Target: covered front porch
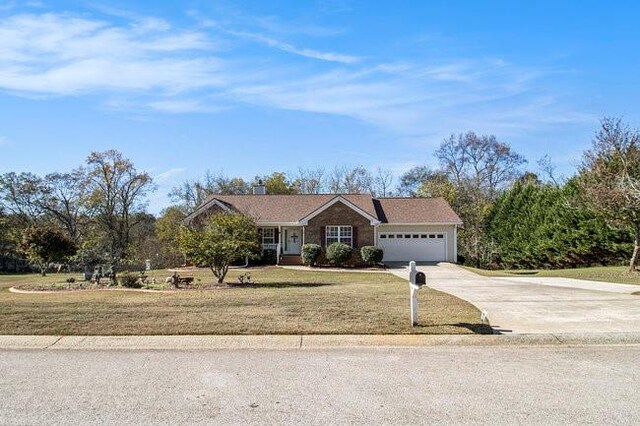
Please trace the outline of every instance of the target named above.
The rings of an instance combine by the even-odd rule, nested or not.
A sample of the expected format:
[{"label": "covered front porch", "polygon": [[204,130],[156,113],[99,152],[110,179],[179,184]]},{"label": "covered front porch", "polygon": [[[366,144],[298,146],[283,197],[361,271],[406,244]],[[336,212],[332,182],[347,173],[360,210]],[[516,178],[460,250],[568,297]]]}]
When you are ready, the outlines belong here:
[{"label": "covered front porch", "polygon": [[304,226],[289,226],[279,225],[277,226],[262,226],[258,228],[261,241],[262,249],[263,254],[267,250],[274,250],[276,254],[276,264],[302,264],[301,253],[301,249],[304,242]]}]

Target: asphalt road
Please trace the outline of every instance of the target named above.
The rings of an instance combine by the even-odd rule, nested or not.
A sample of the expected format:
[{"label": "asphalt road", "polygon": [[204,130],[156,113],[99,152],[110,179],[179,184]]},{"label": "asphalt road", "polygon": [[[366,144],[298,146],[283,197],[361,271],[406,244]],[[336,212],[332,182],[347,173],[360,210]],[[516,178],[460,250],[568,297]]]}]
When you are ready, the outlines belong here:
[{"label": "asphalt road", "polygon": [[406,349],[372,348],[317,350],[252,350],[172,351],[0,350],[0,423],[13,425],[60,424],[424,424],[640,424],[640,346],[530,347],[470,347],[453,346]]}]

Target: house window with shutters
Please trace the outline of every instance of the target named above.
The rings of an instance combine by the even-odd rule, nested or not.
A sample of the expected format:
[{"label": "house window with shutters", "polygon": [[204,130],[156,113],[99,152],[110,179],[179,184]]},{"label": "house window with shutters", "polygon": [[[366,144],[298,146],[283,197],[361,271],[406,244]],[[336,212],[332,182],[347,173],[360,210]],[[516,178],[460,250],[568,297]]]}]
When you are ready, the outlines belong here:
[{"label": "house window with shutters", "polygon": [[348,245],[353,248],[353,230],[352,226],[342,225],[337,226],[326,226],[325,232],[326,246],[336,242],[340,242]]}]

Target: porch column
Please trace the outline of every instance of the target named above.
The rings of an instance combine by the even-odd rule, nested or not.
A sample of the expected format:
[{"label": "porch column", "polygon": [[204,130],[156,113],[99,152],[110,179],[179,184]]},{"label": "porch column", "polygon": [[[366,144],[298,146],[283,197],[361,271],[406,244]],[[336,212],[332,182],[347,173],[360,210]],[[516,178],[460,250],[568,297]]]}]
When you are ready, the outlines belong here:
[{"label": "porch column", "polygon": [[277,265],[279,265],[281,257],[282,245],[282,237],[283,239],[282,227],[280,224],[278,227],[278,236],[277,255]]}]

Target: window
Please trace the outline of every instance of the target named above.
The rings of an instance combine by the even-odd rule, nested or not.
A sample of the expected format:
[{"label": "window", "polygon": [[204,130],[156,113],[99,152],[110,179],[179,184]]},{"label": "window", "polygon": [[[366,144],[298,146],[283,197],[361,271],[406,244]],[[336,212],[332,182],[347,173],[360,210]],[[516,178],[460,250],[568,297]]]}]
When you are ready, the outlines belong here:
[{"label": "window", "polygon": [[444,238],[444,234],[438,234],[437,237],[438,239],[442,239]]},{"label": "window", "polygon": [[326,226],[326,246],[336,242],[340,242],[348,245],[353,248],[353,231],[352,226]]},{"label": "window", "polygon": [[427,234],[422,234],[421,233],[420,238],[425,239],[427,238]]},{"label": "window", "polygon": [[416,239],[420,238],[419,237],[419,234],[413,234],[413,238]]},{"label": "window", "polygon": [[275,244],[275,229],[273,228],[263,228],[262,231],[262,244]]},{"label": "window", "polygon": [[395,238],[395,234],[390,234],[389,233],[388,238],[393,239]]},{"label": "window", "polygon": [[380,237],[382,239],[386,239],[387,238],[386,234],[381,234]]},{"label": "window", "polygon": [[429,237],[431,239],[435,239],[435,237],[436,239],[435,234],[430,234]]}]

